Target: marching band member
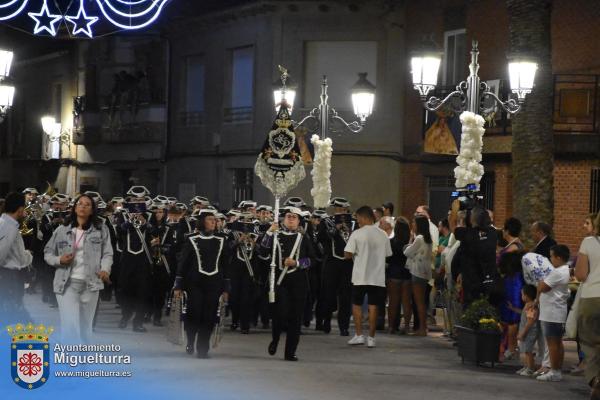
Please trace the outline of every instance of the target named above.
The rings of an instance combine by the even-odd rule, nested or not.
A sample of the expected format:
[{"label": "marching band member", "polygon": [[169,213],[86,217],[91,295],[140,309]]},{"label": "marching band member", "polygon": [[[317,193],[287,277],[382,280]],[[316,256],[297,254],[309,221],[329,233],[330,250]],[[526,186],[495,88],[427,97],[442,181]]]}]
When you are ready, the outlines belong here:
[{"label": "marching band member", "polygon": [[163,308],[166,300],[168,291],[172,288],[173,284],[171,277],[175,275],[172,269],[176,268],[176,259],[174,256],[174,230],[166,222],[166,209],[168,202],[167,198],[162,199],[158,195],[154,200],[150,210],[153,214],[150,220],[150,234],[152,238],[150,243],[153,257],[152,280],[152,303],[151,307],[152,311],[152,320],[154,326],[163,326],[161,321]]},{"label": "marching band member", "polygon": [[327,255],[323,268],[322,281],[323,310],[324,314],[323,331],[328,334],[331,330],[331,321],[332,313],[337,309],[338,324],[341,336],[348,336],[350,319],[352,310],[351,306],[352,286],[351,282],[353,261],[344,259],[344,248],[354,228],[354,224],[349,215],[350,203],[345,198],[335,197],[329,203],[334,209],[334,215],[327,220],[328,225],[323,227],[326,233],[327,241],[325,248]]},{"label": "marching band member", "polygon": [[252,231],[254,227],[253,223],[245,221],[243,222],[237,222],[232,228],[233,243],[234,251],[229,266],[231,284],[230,301],[232,320],[231,329],[236,330],[239,324],[242,334],[248,334],[249,332],[251,319],[253,319],[255,298],[257,297],[257,277],[258,269],[255,244],[257,235]]},{"label": "marching band member", "polygon": [[122,237],[124,246],[121,261],[121,270],[119,276],[119,284],[122,296],[122,317],[118,328],[125,329],[133,315],[133,332],[147,332],[143,324],[147,301],[149,296],[152,278],[151,273],[152,259],[149,251],[150,237],[145,212],[145,197],[148,192],[146,188],[139,186],[133,186],[127,193],[130,197],[127,203],[127,210],[124,215],[126,220],[119,227],[119,233]]},{"label": "marching band member", "polygon": [[301,210],[295,207],[284,208],[285,214],[282,230],[278,232],[277,242],[273,244],[274,232],[279,229],[279,224],[275,222],[261,241],[261,249],[267,253],[274,248],[274,253],[277,269],[275,301],[272,312],[272,340],[268,347],[268,351],[270,355],[276,354],[281,333],[285,324],[287,334],[284,359],[288,361],[297,361],[296,351],[299,342],[302,317],[307,295],[308,285],[305,274],[299,271],[310,267],[311,261],[311,250],[309,242],[303,233],[299,232]]},{"label": "marching band member", "polygon": [[[255,314],[252,321],[258,322],[259,317],[263,329],[269,329],[270,312],[268,295],[269,289],[268,285],[269,271],[271,259],[270,255],[259,251],[256,255],[258,264],[256,277],[258,286],[258,295],[254,306]],[[257,243],[261,241],[273,222],[273,208],[268,205],[259,205],[257,208],[258,223],[256,232],[259,236]]]},{"label": "marching band member", "polygon": [[321,286],[322,270],[325,257],[325,241],[323,233],[325,231],[320,227],[324,224],[323,219],[328,217],[325,211],[319,210],[315,210],[311,215],[307,230],[307,235],[310,240],[312,246],[314,258],[311,267],[308,271],[308,278],[310,287],[309,296],[305,310],[304,325],[308,328],[313,315],[313,309],[316,320],[315,323],[315,330],[323,330],[324,313],[322,309]]},{"label": "marching band member", "polygon": [[27,272],[27,276],[25,280],[28,294],[35,293],[35,286],[38,280],[40,270],[43,269],[43,250],[42,245],[43,235],[39,227],[38,214],[38,207],[42,208],[38,203],[39,193],[36,188],[30,187],[22,191],[25,197],[25,218],[21,223],[21,227],[27,230],[21,229],[25,249],[31,251],[33,255],[33,261]]},{"label": "marching band member", "polygon": [[177,268],[175,283],[175,298],[181,296],[182,289],[186,291],[188,297],[186,318],[184,325],[187,337],[186,353],[193,354],[195,346],[198,358],[208,358],[210,336],[216,321],[219,298],[222,293],[227,299],[229,290],[229,282],[226,259],[228,251],[226,240],[222,237],[215,235],[216,223],[215,212],[211,210],[201,210],[198,216],[197,223],[199,233],[189,236],[184,244]]}]

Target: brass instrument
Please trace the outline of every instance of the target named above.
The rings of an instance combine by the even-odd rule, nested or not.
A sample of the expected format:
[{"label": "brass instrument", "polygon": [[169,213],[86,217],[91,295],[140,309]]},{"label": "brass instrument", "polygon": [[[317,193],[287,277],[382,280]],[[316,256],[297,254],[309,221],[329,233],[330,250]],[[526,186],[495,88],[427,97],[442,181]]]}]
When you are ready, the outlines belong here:
[{"label": "brass instrument", "polygon": [[52,196],[57,193],[56,189],[47,181],[47,187],[46,191],[35,199],[30,202],[24,209],[25,213],[25,218],[20,222],[19,230],[22,236],[29,236],[33,234],[34,229],[29,227],[31,221],[35,221],[38,227],[44,215],[44,209],[39,199],[41,199],[45,196]]}]

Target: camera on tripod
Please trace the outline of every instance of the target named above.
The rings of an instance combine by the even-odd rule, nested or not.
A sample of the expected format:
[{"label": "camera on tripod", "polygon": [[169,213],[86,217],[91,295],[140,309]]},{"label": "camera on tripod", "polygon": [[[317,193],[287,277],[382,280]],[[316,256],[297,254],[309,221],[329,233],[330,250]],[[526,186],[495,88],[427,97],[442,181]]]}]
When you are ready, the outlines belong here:
[{"label": "camera on tripod", "polygon": [[470,184],[463,188],[459,189],[451,194],[452,198],[459,200],[460,206],[460,211],[468,211],[472,210],[475,206],[483,200],[483,196],[479,195],[479,191],[476,184]]}]

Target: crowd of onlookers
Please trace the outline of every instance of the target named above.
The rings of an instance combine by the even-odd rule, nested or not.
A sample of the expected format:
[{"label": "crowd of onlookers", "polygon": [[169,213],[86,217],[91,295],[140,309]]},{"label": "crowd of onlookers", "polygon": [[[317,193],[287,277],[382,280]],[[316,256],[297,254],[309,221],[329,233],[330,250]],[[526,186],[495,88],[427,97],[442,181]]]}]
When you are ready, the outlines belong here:
[{"label": "crowd of onlookers", "polygon": [[493,213],[479,206],[464,211],[456,200],[447,216],[435,225],[427,206],[419,206],[410,221],[404,217],[393,217],[393,206],[389,203],[375,210],[378,225],[389,236],[393,255],[387,258],[386,274],[389,333],[427,335],[427,324],[436,308],[444,310],[444,335],[452,336],[463,311],[475,300],[484,297],[497,309],[502,330],[501,359],[508,360],[522,357],[523,366],[517,374],[534,377],[541,381],[561,381],[564,356],[563,339],[567,337],[577,340],[579,361],[569,372],[585,376],[593,389],[592,399],[599,399],[600,350],[600,214],[589,214],[581,224],[586,236],[576,254],[572,254],[566,245],[557,243],[553,238],[551,225],[539,220],[526,227],[518,218],[510,217],[498,227],[494,225]]}]

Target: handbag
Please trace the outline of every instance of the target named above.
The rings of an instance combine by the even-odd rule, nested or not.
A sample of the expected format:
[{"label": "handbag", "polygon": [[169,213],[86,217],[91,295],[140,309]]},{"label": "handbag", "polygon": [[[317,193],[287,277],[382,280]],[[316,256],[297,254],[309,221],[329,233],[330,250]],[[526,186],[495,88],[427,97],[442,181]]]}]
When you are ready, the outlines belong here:
[{"label": "handbag", "polygon": [[575,339],[577,338],[577,328],[579,312],[578,311],[581,295],[584,283],[581,283],[578,289],[574,300],[572,305],[565,324],[565,333],[568,338]]}]

